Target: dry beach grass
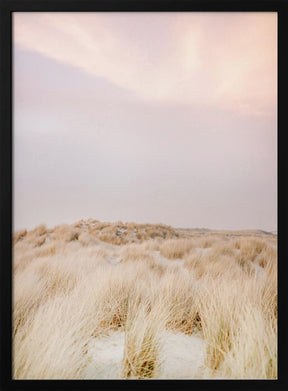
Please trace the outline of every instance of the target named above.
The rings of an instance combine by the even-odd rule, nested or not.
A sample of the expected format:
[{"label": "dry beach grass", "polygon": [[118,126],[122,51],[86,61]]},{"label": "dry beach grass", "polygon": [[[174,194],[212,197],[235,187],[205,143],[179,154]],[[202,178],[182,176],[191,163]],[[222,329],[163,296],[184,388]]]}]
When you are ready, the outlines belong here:
[{"label": "dry beach grass", "polygon": [[15,232],[13,240],[13,374],[15,379],[57,379],[120,378],[146,379],[150,378],[249,379],[277,378],[277,236],[259,231],[237,231],[181,230],[160,224],[104,223],[91,219],[49,229],[42,225],[30,231]]}]

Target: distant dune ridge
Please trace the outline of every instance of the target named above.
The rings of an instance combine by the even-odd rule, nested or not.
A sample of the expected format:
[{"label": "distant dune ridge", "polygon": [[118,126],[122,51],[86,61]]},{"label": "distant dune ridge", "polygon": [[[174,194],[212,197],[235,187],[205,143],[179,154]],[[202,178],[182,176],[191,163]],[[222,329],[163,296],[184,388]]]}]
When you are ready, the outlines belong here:
[{"label": "distant dune ridge", "polygon": [[259,230],[235,231],[175,228],[162,224],[110,223],[89,219],[69,225],[64,224],[51,228],[41,225],[30,231],[23,230],[13,233],[13,378],[18,379],[147,379],[151,378],[168,379],[277,379],[277,234]]}]

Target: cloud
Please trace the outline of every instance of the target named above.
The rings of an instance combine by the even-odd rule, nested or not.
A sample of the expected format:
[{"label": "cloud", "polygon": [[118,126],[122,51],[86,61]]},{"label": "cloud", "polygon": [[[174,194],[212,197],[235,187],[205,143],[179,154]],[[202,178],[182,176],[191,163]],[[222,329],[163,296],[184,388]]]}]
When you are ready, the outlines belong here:
[{"label": "cloud", "polygon": [[144,222],[163,222],[177,226],[227,228],[253,228],[274,229],[277,221],[277,164],[276,81],[276,14],[166,13],[108,13],[94,14],[14,13],[13,96],[14,222],[17,228],[31,226],[43,222],[52,225],[91,216],[101,220],[125,220]]},{"label": "cloud", "polygon": [[14,42],[27,49],[33,50],[53,59],[80,68],[86,72],[103,78],[137,94],[144,99],[199,105],[215,106],[223,109],[259,115],[275,112],[277,92],[276,88],[277,76],[277,13],[35,13],[18,13],[14,14]]}]

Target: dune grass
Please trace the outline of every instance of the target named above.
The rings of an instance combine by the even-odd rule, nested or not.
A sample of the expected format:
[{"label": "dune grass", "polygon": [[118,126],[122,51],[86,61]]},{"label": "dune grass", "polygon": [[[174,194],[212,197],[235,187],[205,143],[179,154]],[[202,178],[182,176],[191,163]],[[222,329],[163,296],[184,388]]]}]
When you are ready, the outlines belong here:
[{"label": "dune grass", "polygon": [[[197,378],[252,379],[268,379],[277,378],[277,237],[244,232],[236,236],[231,233],[208,233],[203,236],[184,233],[163,225],[149,225],[119,222],[111,224],[90,219],[70,225],[64,225],[49,229],[42,225],[31,231],[16,232],[13,241],[13,376],[17,379],[82,379],[87,366],[92,359],[88,349],[90,341],[117,331],[124,331],[125,339],[120,378],[148,379],[161,377],[161,342],[161,333],[166,330],[177,333],[201,336],[206,346],[205,360],[197,374]],[[195,371],[191,369],[191,378],[195,378]]]}]

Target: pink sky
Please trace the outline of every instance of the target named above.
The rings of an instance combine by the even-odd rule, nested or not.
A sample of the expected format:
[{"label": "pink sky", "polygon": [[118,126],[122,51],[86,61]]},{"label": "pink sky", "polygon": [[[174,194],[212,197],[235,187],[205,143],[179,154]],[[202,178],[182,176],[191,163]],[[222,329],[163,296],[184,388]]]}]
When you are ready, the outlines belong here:
[{"label": "pink sky", "polygon": [[88,217],[111,221],[161,222],[177,226],[237,229],[258,228],[275,231],[277,223],[277,13],[20,13],[13,14],[14,67],[14,229],[31,227],[43,222],[49,226]]}]

